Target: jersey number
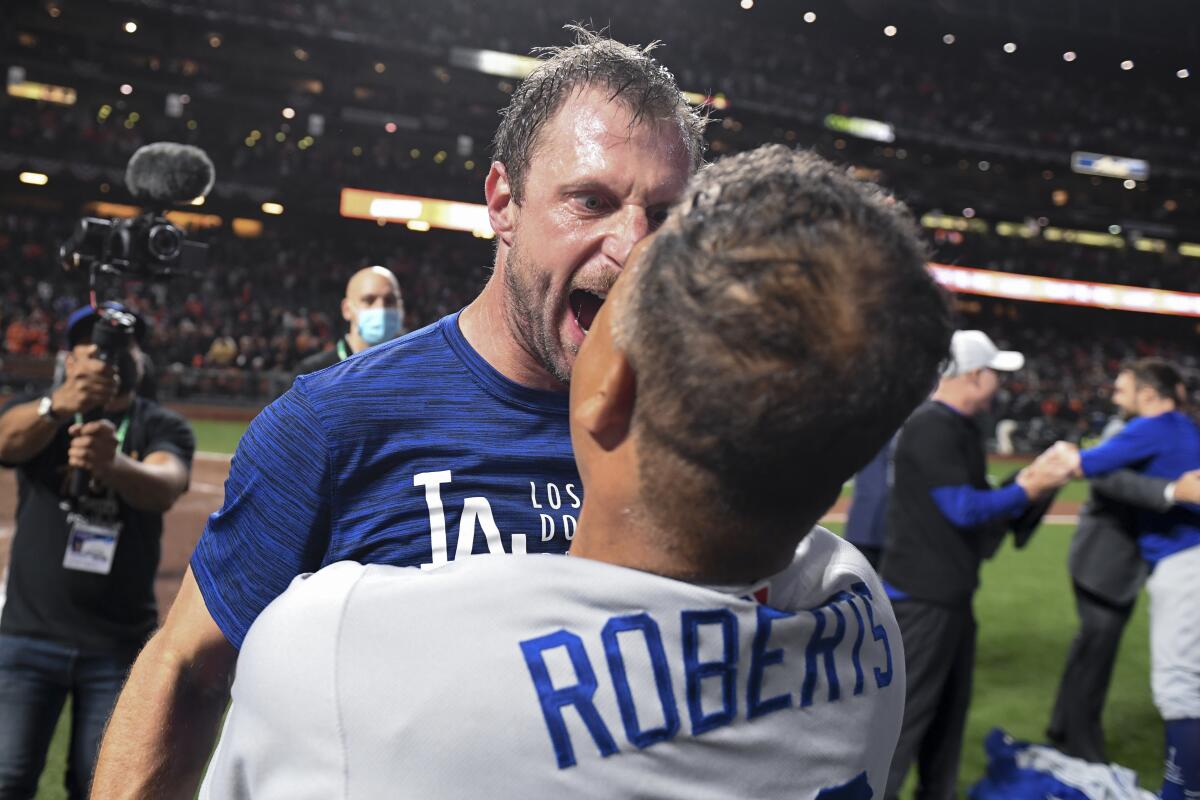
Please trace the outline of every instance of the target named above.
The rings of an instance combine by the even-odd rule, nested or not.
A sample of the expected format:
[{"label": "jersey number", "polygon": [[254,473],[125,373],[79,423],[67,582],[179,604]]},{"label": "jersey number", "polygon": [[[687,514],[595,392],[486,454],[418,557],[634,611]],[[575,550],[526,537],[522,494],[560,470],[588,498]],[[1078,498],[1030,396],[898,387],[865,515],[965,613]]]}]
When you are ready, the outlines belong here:
[{"label": "jersey number", "polygon": [[868,782],[865,770],[849,782],[842,785],[823,789],[817,795],[816,800],[872,800],[873,792]]}]

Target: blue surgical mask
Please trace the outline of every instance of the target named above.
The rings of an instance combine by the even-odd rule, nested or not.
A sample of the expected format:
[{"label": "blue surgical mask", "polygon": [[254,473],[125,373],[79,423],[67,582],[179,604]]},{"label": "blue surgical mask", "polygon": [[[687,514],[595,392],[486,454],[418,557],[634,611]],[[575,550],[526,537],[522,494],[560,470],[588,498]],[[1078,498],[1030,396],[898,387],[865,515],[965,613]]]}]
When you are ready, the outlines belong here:
[{"label": "blue surgical mask", "polygon": [[357,321],[359,334],[368,345],[373,346],[393,338],[399,333],[403,323],[403,316],[401,310],[394,308],[361,309],[357,315]]}]

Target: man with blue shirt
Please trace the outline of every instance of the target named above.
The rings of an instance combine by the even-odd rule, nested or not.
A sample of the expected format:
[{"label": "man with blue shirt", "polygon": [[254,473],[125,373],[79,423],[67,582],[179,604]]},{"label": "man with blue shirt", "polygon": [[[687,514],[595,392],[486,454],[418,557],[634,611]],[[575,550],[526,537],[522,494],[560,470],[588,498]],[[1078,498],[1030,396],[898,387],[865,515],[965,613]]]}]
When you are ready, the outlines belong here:
[{"label": "man with blue shirt", "polygon": [[[1166,800],[1200,797],[1200,505],[1176,503],[1168,512],[1140,511],[1139,549],[1152,571],[1147,584],[1150,601],[1151,647],[1151,679],[1154,702],[1165,722],[1167,767],[1161,797]],[[1184,396],[1182,376],[1170,363],[1155,359],[1141,359],[1119,373],[1114,386],[1114,401],[1128,403],[1138,416],[1116,435],[1095,448],[1079,452],[1065,442],[1056,446],[1079,476],[1090,478],[1132,466],[1145,475],[1173,479],[1200,467],[1200,426],[1179,408]]]},{"label": "man with blue shirt", "polygon": [[191,796],[212,747],[238,649],[251,622],[296,576],[340,559],[430,568],[475,553],[564,553],[574,533],[582,497],[568,437],[566,386],[576,352],[634,244],[657,227],[703,158],[703,120],[688,107],[671,74],[641,51],[578,29],[576,44],[552,52],[514,93],[497,133],[484,195],[497,244],[494,272],[479,297],[465,309],[394,342],[378,346],[325,371],[304,377],[253,421],[234,455],[223,508],[210,519],[167,621],[140,656],[107,731],[97,772],[96,796]]},{"label": "man with blue shirt", "polygon": [[1069,471],[1047,455],[1021,471],[1013,484],[994,490],[988,481],[983,435],[973,418],[987,409],[999,386],[998,371],[1011,372],[1024,367],[1022,353],[1000,350],[983,331],[967,330],[953,333],[950,358],[934,395],[914,412],[901,430],[893,461],[893,485],[889,496],[887,541],[881,573],[893,601],[905,644],[908,684],[903,726],[884,797],[895,798],[914,759],[918,765],[917,799],[948,800],[956,797],[959,761],[971,691],[976,630],[972,601],[982,560],[993,553],[1012,521],[1034,501],[1067,481]]}]

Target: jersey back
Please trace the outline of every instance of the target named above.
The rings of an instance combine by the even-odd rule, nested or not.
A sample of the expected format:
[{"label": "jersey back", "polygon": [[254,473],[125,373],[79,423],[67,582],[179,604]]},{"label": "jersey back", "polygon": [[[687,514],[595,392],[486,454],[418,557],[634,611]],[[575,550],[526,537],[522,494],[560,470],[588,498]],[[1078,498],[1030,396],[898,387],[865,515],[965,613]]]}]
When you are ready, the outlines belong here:
[{"label": "jersey back", "polygon": [[876,577],[858,552],[828,532],[817,528],[803,541],[791,568],[756,586],[730,593],[579,558],[476,558],[428,572],[342,563],[297,583],[255,624],[239,660],[233,705],[204,787],[211,797],[490,797],[812,798],[865,800],[881,796],[901,723],[904,691],[904,658],[895,619]]}]

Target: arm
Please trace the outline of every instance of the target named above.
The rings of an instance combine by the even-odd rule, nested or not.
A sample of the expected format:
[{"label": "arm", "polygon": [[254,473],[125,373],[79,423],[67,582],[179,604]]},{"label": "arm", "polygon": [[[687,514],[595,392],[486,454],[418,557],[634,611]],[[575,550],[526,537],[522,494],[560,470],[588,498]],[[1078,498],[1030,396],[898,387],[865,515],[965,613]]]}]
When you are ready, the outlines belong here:
[{"label": "arm", "polygon": [[166,451],[151,452],[141,463],[119,452],[114,426],[107,419],[89,423],[73,425],[69,431],[72,439],[68,453],[68,466],[88,470],[98,480],[118,492],[124,501],[134,508],[144,511],[166,512],[187,489],[189,477],[188,468],[178,456]]},{"label": "arm", "polygon": [[1016,482],[999,489],[978,489],[965,485],[939,487],[931,490],[931,495],[940,512],[954,525],[961,528],[973,528],[994,520],[1009,519],[1018,514],[1028,505],[1029,499],[1024,488]]},{"label": "arm", "polygon": [[263,411],[248,428],[232,462],[222,509],[211,517],[194,553],[180,592],[163,627],[141,653],[117,705],[101,749],[92,797],[192,797],[195,791],[228,698],[229,681],[238,648],[253,621],[296,575],[317,569],[327,547],[329,522],[327,500],[327,463],[323,435],[304,397],[291,391]]},{"label": "arm", "polygon": [[21,464],[30,460],[48,446],[60,428],[60,422],[46,419],[36,412],[40,401],[37,400],[12,407],[0,417],[0,462],[7,464]]},{"label": "arm", "polygon": [[68,360],[68,374],[62,386],[52,394],[51,408],[59,420],[48,420],[37,413],[40,399],[10,407],[0,418],[0,463],[17,464],[26,462],[38,455],[53,439],[63,422],[75,415],[92,409],[109,401],[116,390],[116,384],[111,367],[97,359],[87,359],[70,356]]},{"label": "arm", "polygon": [[163,627],[150,640],[137,659],[107,727],[99,755],[91,797],[98,798],[190,797],[199,781],[226,704],[237,651],[230,645],[208,612],[190,567]]},{"label": "arm", "polygon": [[[115,438],[111,442],[113,455],[111,462],[107,461],[94,473],[101,481],[115,490],[127,504],[138,510],[160,513],[169,510],[189,486],[190,468],[195,449],[195,438],[192,429],[182,417],[155,404],[147,404],[140,415],[146,437],[143,447],[144,456],[141,461],[125,456],[116,445]],[[72,442],[72,450],[76,450],[76,442]]]},{"label": "arm", "polygon": [[1151,430],[1152,419],[1139,418],[1132,421],[1116,435],[1102,444],[1079,453],[1079,466],[1083,476],[1090,478],[1098,475],[1102,475],[1151,457],[1156,452],[1156,442]]},{"label": "arm", "polygon": [[1166,497],[1166,488],[1171,482],[1166,479],[1146,476],[1129,469],[1121,469],[1090,480],[1093,489],[1110,498],[1126,504],[1158,512],[1167,512],[1173,503]]}]

